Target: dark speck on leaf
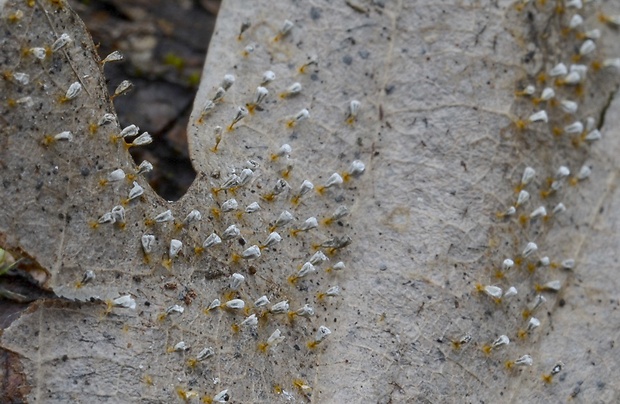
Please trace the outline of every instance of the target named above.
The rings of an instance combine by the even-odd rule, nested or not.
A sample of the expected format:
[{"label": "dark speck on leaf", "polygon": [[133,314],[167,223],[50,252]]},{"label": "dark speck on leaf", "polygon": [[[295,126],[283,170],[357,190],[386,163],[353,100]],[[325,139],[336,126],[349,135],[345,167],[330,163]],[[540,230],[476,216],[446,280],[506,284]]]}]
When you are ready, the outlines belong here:
[{"label": "dark speck on leaf", "polygon": [[321,9],[314,7],[312,7],[310,11],[310,15],[313,20],[317,20],[321,18]]},{"label": "dark speck on leaf", "polygon": [[394,85],[389,85],[385,87],[386,96],[387,95],[392,95],[390,94],[394,91],[395,87]]},{"label": "dark speck on leaf", "polygon": [[353,61],[353,58],[349,55],[345,55],[342,59],[343,63],[345,63],[347,65],[351,65]]},{"label": "dark speck on leaf", "polygon": [[360,50],[358,53],[361,58],[363,59],[367,59],[369,57],[370,53],[366,50]]},{"label": "dark speck on leaf", "polygon": [[82,169],[81,167],[80,173],[82,176],[87,177],[90,173],[90,172],[89,168],[85,167],[83,167]]}]

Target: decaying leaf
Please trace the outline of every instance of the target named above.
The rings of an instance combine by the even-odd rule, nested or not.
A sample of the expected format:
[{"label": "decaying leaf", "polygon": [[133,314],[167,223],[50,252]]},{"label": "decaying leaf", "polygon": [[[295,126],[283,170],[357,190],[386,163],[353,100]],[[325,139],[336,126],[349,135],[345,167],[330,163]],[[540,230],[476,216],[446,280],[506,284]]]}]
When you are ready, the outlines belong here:
[{"label": "decaying leaf", "polygon": [[[620,81],[612,59],[620,54],[612,17],[618,6],[610,3],[574,7],[543,2],[501,2],[444,4],[395,1],[349,2],[276,3],[231,1],[223,3],[189,127],[190,154],[198,176],[181,201],[169,204],[153,193],[126,151],[146,137],[121,137],[122,129],[134,123],[101,118],[113,112],[97,55],[79,20],[62,1],[7,1],[2,8],[1,152],[3,190],[0,229],[8,251],[23,250],[48,272],[47,287],[66,300],[40,301],[3,332],[1,347],[19,356],[29,401],[169,402],[173,401],[266,402],[307,399],[314,402],[499,401],[563,401],[580,393],[604,401],[617,397],[617,288],[612,267],[618,236],[616,197],[618,136],[617,107],[612,101]],[[64,33],[73,40],[54,52],[53,45]],[[553,78],[550,73],[559,62],[566,63],[567,72]],[[521,182],[526,166],[536,170],[533,179]],[[586,21],[571,28],[574,14],[581,13]],[[137,183],[144,191],[140,197],[128,198]],[[594,51],[587,41],[601,29]],[[584,129],[566,128],[579,120]]]}]

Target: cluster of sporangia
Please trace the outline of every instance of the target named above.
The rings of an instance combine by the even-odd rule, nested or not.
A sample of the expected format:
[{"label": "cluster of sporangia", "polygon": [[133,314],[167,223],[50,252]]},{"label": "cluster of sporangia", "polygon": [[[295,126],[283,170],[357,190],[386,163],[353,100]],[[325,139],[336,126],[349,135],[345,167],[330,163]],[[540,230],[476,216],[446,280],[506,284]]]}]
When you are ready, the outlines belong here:
[{"label": "cluster of sporangia", "polygon": [[[324,305],[326,300],[341,294],[338,284],[321,290],[309,299],[307,295],[316,285],[299,287],[299,283],[321,270],[329,275],[346,269],[342,260],[328,265],[329,258],[352,241],[348,235],[334,236],[331,229],[350,213],[346,205],[336,205],[322,217],[311,216],[298,221],[293,213],[314,193],[326,197],[342,188],[351,180],[364,172],[365,164],[358,160],[352,161],[346,171],[333,173],[319,186],[305,178],[296,189],[289,184],[293,163],[290,157],[293,147],[284,143],[265,159],[269,171],[261,172],[261,182],[270,174],[279,173],[271,191],[253,185],[258,179],[259,164],[251,159],[227,175],[222,175],[221,184],[211,189],[212,206],[206,208],[212,231],[205,235],[201,245],[185,245],[180,236],[202,220],[204,210],[193,209],[180,220],[170,209],[145,220],[145,228],[154,230],[142,235],[140,241],[146,263],[160,262],[169,270],[174,272],[174,262],[182,256],[198,256],[213,251],[213,257],[221,257],[223,247],[231,273],[226,288],[203,311],[208,315],[218,310],[244,315],[243,319],[232,324],[233,334],[275,324],[292,324],[297,317],[310,319],[316,315],[312,304]],[[242,289],[248,273],[254,276],[256,269],[243,263],[268,258],[279,244],[289,241],[299,244],[304,233],[315,239],[309,245],[308,257],[293,270],[284,286],[280,284],[277,289],[291,288],[288,292],[262,291],[263,295],[252,296]],[[136,176],[118,167],[98,182],[101,187],[124,181],[131,183],[126,196],[115,206],[90,223],[93,228],[110,225],[124,229],[131,206],[140,202],[145,190],[136,180]],[[213,127],[214,140],[209,152],[214,155],[221,151],[223,136],[233,136],[234,129],[261,109],[270,94],[269,88],[277,77],[273,71],[265,71],[253,99],[238,107],[225,128],[218,126]],[[236,81],[234,75],[226,75],[211,99],[206,102],[196,125],[206,125],[208,117],[218,106]],[[128,147],[144,145],[153,141],[147,132],[140,135],[137,125],[129,125],[111,139],[115,143],[121,141]],[[286,338],[280,329],[275,327],[267,339],[258,344],[258,351],[265,353],[275,348]],[[201,348],[186,364],[192,368],[216,354],[215,349],[207,346]],[[135,309],[136,303],[132,295],[125,295],[108,302],[108,312],[113,307]],[[358,100],[351,100],[342,124],[354,124],[362,104]],[[331,330],[321,324],[307,346],[313,350],[331,334]],[[288,120],[284,129],[306,124],[310,114],[307,109],[302,109]],[[43,143],[48,146],[55,142],[71,142],[73,138],[71,131],[45,137]],[[279,95],[283,101],[302,93],[302,84],[294,82]],[[79,96],[83,87],[77,82],[70,86],[61,102],[68,102]],[[203,396],[203,402],[228,402],[230,395],[227,388],[214,396]],[[160,322],[170,315],[180,315],[186,310],[182,305],[174,304],[159,315]],[[287,20],[272,40],[278,42],[289,34],[294,24]],[[265,218],[263,205],[285,207],[277,217]],[[50,48],[54,53],[71,42],[71,38],[64,33]],[[185,401],[199,396],[195,390],[178,387],[176,392]],[[190,352],[190,346],[184,341],[177,341],[167,352]],[[293,385],[303,394],[309,394],[311,388],[302,379],[293,379]],[[81,287],[95,279],[94,271],[87,271],[75,287]],[[116,122],[115,114],[105,114],[98,122],[98,127]],[[126,93],[133,86],[125,80],[116,90],[113,97]],[[147,161],[143,161],[136,170],[137,175],[151,171],[154,167]],[[322,229],[333,236],[319,241],[313,233]],[[122,54],[115,52],[105,58],[102,63],[121,60]],[[45,48],[32,48],[31,53],[45,57]],[[293,399],[292,393],[276,386],[276,392]],[[267,297],[271,294],[288,297],[272,303]],[[246,244],[245,238],[267,234],[263,238]],[[317,61],[313,60],[299,68],[299,75]],[[170,224],[168,234],[156,236],[166,224]],[[248,45],[242,53],[247,57],[254,49]],[[256,230],[256,223],[266,223],[270,226]],[[272,265],[289,265],[285,258]],[[320,205],[329,207],[332,202],[324,199]],[[29,80],[15,73],[16,80]],[[250,25],[244,24],[239,38]],[[145,376],[145,382],[152,383],[151,376]],[[255,215],[262,216],[260,220],[251,219]],[[253,282],[253,289],[257,289],[259,282]]]},{"label": "cluster of sporangia", "polygon": [[[602,69],[620,69],[620,58],[598,59],[597,42],[602,33],[601,29],[606,25],[616,28],[620,27],[620,16],[599,15],[600,28],[586,27],[585,19],[580,13],[584,6],[581,0],[560,1],[551,10],[561,21],[564,28],[562,35],[565,40],[564,49],[577,49],[571,60],[558,60],[516,92],[517,97],[534,106],[535,110],[528,118],[515,120],[515,130],[533,136],[549,133],[554,142],[568,141],[577,148],[586,146],[602,138],[594,117],[580,117],[578,99],[584,93],[590,75],[594,76]],[[525,270],[538,279],[547,278],[543,282],[535,284],[534,300],[520,313],[523,326],[513,332],[513,339],[524,340],[541,326],[541,321],[535,316],[547,300],[545,293],[558,293],[563,286],[560,280],[548,279],[554,275],[553,269],[573,270],[576,262],[571,258],[556,261],[544,254],[536,243],[521,237],[521,252],[517,256],[505,258],[491,276],[498,280],[495,285],[476,284],[476,290],[492,299],[499,304],[508,301],[520,292],[511,284],[514,271]],[[515,198],[508,202],[508,207],[497,214],[498,218],[519,229],[551,221],[556,217],[565,213],[567,208],[561,201],[566,190],[589,178],[591,174],[590,166],[572,167],[562,164],[540,184],[535,181],[537,170],[529,165],[524,168],[520,181],[515,187]],[[510,344],[512,338],[504,334],[482,346],[483,353],[488,355]],[[513,369],[518,366],[532,366],[535,359],[525,352],[522,356],[508,359],[505,363],[507,369]],[[559,360],[542,378],[545,383],[551,383],[554,376],[560,372],[564,364]],[[524,1],[517,5],[520,12],[531,6],[539,14],[545,7],[544,3]],[[472,340],[472,336],[468,334],[453,342],[454,348],[458,349]],[[539,196],[535,192],[534,187],[539,187]],[[570,124],[556,124],[567,120]]]}]

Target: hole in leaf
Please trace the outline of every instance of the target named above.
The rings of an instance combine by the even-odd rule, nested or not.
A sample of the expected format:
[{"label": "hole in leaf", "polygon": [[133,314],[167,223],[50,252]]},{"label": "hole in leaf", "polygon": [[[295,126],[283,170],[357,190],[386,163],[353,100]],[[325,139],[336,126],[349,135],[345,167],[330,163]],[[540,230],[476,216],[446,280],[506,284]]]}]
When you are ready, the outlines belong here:
[{"label": "hole in leaf", "polygon": [[154,171],[148,176],[151,187],[165,200],[178,200],[184,195],[196,176],[189,157],[186,132],[189,117],[198,86],[207,48],[213,31],[219,1],[182,3],[165,0],[154,0],[148,2],[133,0],[111,2],[72,1],[71,5],[85,22],[102,58],[114,50],[120,50],[125,58],[122,62],[110,63],[105,66],[105,75],[110,95],[121,81],[129,79],[135,86],[128,94],[115,97],[114,104],[121,128],[133,124],[140,126],[140,133],[148,131],[155,139],[151,145],[129,149],[137,165],[145,159],[154,164]]}]

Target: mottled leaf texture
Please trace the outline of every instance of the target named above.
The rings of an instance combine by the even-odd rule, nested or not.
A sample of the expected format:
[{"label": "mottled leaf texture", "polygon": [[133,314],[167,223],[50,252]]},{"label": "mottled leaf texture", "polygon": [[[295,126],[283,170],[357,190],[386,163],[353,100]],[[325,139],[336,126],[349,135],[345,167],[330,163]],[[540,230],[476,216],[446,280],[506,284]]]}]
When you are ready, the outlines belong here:
[{"label": "mottled leaf texture", "polygon": [[[105,89],[102,64],[81,22],[62,0],[2,1],[0,107],[2,200],[0,235],[3,247],[35,262],[47,272],[46,284],[60,299],[39,301],[4,331],[0,341],[14,386],[11,399],[32,402],[318,402],[613,402],[619,400],[620,327],[617,265],[620,236],[617,156],[620,151],[620,102],[616,97],[618,74],[620,6],[613,1],[399,1],[393,0],[223,1],[189,128],[190,151],[198,176],[186,195],[176,203],[165,202],[151,190],[126,151],[133,138],[119,139],[122,128],[137,122],[98,124],[113,108]],[[127,201],[134,180],[145,190],[143,196]],[[56,51],[52,44],[66,32],[71,41]],[[526,166],[536,170],[530,183],[520,184]],[[141,245],[142,235],[154,235],[150,254]],[[318,250],[330,259],[304,266]],[[348,216],[331,218],[340,205],[348,207]],[[315,188],[301,196],[302,181],[311,181]],[[366,164],[362,174],[350,169],[355,160]],[[185,219],[194,208],[201,212],[201,221]],[[155,217],[169,210],[173,220],[158,222]],[[270,232],[279,232],[280,243],[267,243]],[[269,92],[257,106],[258,85]],[[223,240],[218,244],[205,243],[214,232]],[[310,316],[296,313],[306,304],[313,308]],[[231,282],[235,273],[245,277],[239,287]],[[561,61],[568,72],[552,76]],[[532,366],[518,362],[525,354],[532,357]],[[98,223],[108,213],[117,223]],[[262,307],[257,300],[264,295],[271,302]],[[245,211],[255,201],[261,209]]]}]

